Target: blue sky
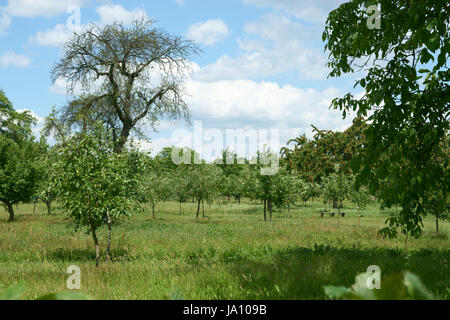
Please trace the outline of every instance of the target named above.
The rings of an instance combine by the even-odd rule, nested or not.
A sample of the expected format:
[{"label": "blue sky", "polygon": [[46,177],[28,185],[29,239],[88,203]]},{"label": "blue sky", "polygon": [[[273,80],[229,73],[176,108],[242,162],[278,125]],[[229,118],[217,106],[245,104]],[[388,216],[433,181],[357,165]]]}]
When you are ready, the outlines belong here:
[{"label": "blue sky", "polygon": [[[338,0],[229,0],[225,1],[195,0],[107,1],[95,0],[0,0],[0,88],[4,90],[16,108],[32,110],[40,122],[34,132],[39,131],[43,119],[51,110],[52,106],[58,107],[67,102],[63,82],[51,83],[50,74],[51,66],[57,62],[63,41],[71,34],[66,25],[72,14],[66,10],[74,5],[79,7],[81,26],[91,22],[106,23],[118,20],[129,22],[133,17],[145,15],[157,20],[157,26],[177,35],[182,35],[198,43],[204,53],[192,58],[193,71],[186,83],[186,99],[192,111],[192,120],[202,121],[203,127],[222,130],[239,128],[261,130],[275,128],[280,130],[280,143],[303,133],[311,134],[311,124],[327,129],[343,129],[351,123],[351,118],[343,120],[339,112],[328,110],[329,103],[334,98],[352,90],[354,78],[327,79],[326,59],[321,38],[327,13],[342,2]],[[164,146],[172,144],[171,137],[175,129],[193,130],[184,123],[176,123],[162,119],[158,133],[147,130],[152,143],[147,146],[157,151]]]}]

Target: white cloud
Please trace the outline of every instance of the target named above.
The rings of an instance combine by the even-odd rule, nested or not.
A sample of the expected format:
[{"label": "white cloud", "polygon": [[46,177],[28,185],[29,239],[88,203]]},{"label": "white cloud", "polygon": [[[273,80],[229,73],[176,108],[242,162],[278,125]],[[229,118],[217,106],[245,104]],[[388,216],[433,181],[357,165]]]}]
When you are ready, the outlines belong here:
[{"label": "white cloud", "polygon": [[55,80],[55,81],[49,88],[49,92],[53,94],[66,95],[68,91],[67,88],[67,83],[64,79],[60,78],[59,78]]},{"label": "white cloud", "polygon": [[[195,126],[197,120],[201,120],[204,135],[214,129],[218,134],[219,140],[213,139],[213,145],[219,150],[225,147],[235,147],[239,155],[249,157],[256,151],[249,141],[234,143],[226,140],[226,129],[242,129],[246,133],[267,131],[267,140],[261,141],[259,136],[257,149],[262,150],[264,141],[272,146],[277,151],[290,139],[306,133],[311,139],[313,135],[311,123],[321,129],[344,130],[350,126],[353,118],[353,114],[343,120],[340,111],[329,110],[330,103],[333,98],[342,94],[340,90],[333,87],[321,91],[313,89],[302,89],[289,85],[281,86],[272,82],[259,82],[248,80],[205,82],[189,80],[186,85],[188,96],[187,101],[192,111],[192,121]],[[195,147],[194,128],[183,126],[166,126],[161,134],[153,134],[151,142],[145,145],[145,149],[152,149],[154,155],[164,147],[173,146],[194,148],[198,153],[202,150]],[[214,159],[206,145],[211,145],[211,137],[203,136],[203,158],[210,161]],[[272,135],[274,129],[278,134]]]},{"label": "white cloud", "polygon": [[229,34],[229,30],[226,24],[220,19],[210,20],[204,22],[200,22],[195,24],[190,27],[187,34],[187,38],[199,43],[211,46],[220,41],[224,38]]},{"label": "white cloud", "polygon": [[320,41],[323,30],[322,26],[318,25],[310,26],[312,25],[306,26],[293,21],[283,15],[275,13],[269,13],[264,15],[258,20],[250,22],[245,24],[244,29],[246,33],[260,36],[262,39],[281,43],[288,42],[294,39],[302,43],[312,43]]},{"label": "white cloud", "polygon": [[30,60],[27,56],[22,54],[18,54],[12,51],[8,51],[1,55],[0,58],[0,68],[14,67],[23,68],[27,67],[29,66],[31,61]]},{"label": "white cloud", "polygon": [[272,76],[291,71],[297,71],[301,79],[324,79],[327,74],[326,64],[327,60],[322,49],[311,45],[315,41],[320,40],[320,33],[317,27],[305,27],[277,14],[266,14],[259,20],[246,24],[244,28],[248,36],[254,36],[258,38],[239,39],[238,43],[244,54],[236,57],[231,57],[225,54],[215,62],[205,66],[194,76],[196,80],[206,81],[231,80]]},{"label": "white cloud", "polygon": [[184,4],[184,0],[176,0],[177,4],[181,6]]},{"label": "white cloud", "polygon": [[111,24],[115,22],[123,22],[124,24],[128,24],[132,22],[136,18],[146,17],[147,15],[144,9],[136,9],[131,11],[127,10],[120,5],[104,5],[97,8],[96,10],[100,17],[100,24]]},{"label": "white cloud", "polygon": [[0,36],[6,33],[6,31],[9,27],[11,23],[11,17],[4,13],[0,13]]},{"label": "white cloud", "polygon": [[313,0],[315,1],[307,0],[243,0],[244,4],[249,5],[260,7],[269,7],[275,9],[284,11],[306,21],[315,22],[324,22],[330,11],[338,7],[342,3],[346,1],[342,0]]},{"label": "white cloud", "polygon": [[39,16],[50,17],[66,12],[67,9],[73,5],[78,6],[82,6],[84,0],[8,0],[8,4],[4,7],[2,7],[7,13],[13,16],[24,17],[34,17]]},{"label": "white cloud", "polygon": [[38,31],[36,35],[30,38],[30,42],[35,45],[44,46],[54,46],[58,47],[62,46],[65,42],[69,40],[74,31],[74,30],[70,29],[65,25],[61,24],[57,24],[53,29],[51,29],[44,31]]},{"label": "white cloud", "polygon": [[[44,46],[54,46],[59,47],[69,40],[74,31],[79,31],[85,29],[88,25],[82,25],[75,29],[73,27],[62,24],[57,24],[54,28],[43,31],[38,31],[35,36],[30,37],[30,42],[35,45]],[[96,22],[99,25],[104,25],[113,23],[118,21],[127,24],[131,23],[134,18],[146,17],[147,15],[144,9],[127,10],[120,5],[104,5],[97,8],[96,10],[99,16],[100,20]]]},{"label": "white cloud", "polygon": [[334,129],[340,128],[351,122],[351,116],[343,121],[339,111],[328,110],[333,98],[342,94],[338,89],[331,87],[326,90],[321,91],[313,89],[302,89],[289,85],[281,86],[272,82],[258,82],[247,80],[204,82],[190,80],[185,87],[189,96],[187,100],[195,119],[207,119],[221,126],[226,126],[232,124],[240,127],[250,124],[258,126],[274,126],[280,128],[301,128],[304,132],[313,124],[323,128]]}]

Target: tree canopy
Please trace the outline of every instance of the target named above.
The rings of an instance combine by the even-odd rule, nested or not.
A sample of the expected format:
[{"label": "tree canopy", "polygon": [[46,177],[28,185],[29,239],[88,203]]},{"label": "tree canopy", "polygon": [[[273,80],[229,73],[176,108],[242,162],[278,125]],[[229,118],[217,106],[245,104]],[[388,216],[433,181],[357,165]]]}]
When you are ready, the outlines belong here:
[{"label": "tree canopy", "polygon": [[183,80],[189,68],[188,57],[199,52],[198,47],[192,42],[154,27],[154,21],[147,18],[133,20],[130,27],[120,22],[103,26],[92,24],[84,31],[75,34],[65,45],[60,59],[51,72],[52,80],[65,79],[70,93],[76,96],[62,111],[61,118],[67,125],[89,130],[95,122],[100,121],[108,126],[112,133],[115,152],[121,152],[132,130],[138,130],[138,124],[145,120],[154,128],[161,116],[189,118],[189,110],[183,99]]},{"label": "tree canopy", "polygon": [[[376,1],[354,0],[339,6],[329,14],[323,36],[329,56],[330,77],[337,77],[357,71],[362,74],[354,85],[364,91],[361,98],[351,93],[333,100],[332,107],[341,110],[344,117],[353,109],[360,116],[368,116],[371,109],[377,109],[367,118],[371,125],[365,132],[367,147],[353,160],[353,168],[357,175],[357,185],[367,184],[372,194],[378,193],[382,202],[388,207],[398,203],[402,208],[398,215],[388,218],[388,227],[383,230],[384,235],[395,236],[399,227],[404,234],[421,235],[422,217],[426,214],[427,194],[435,189],[442,190],[444,195],[448,194],[448,165],[442,166],[430,160],[428,155],[441,152],[438,146],[449,132],[449,77],[448,62],[450,47],[450,32],[448,14],[450,10],[450,3],[445,0],[425,0],[421,1],[399,0],[384,0]],[[368,29],[366,7],[376,3],[381,5],[382,18],[380,29]],[[447,149],[437,157],[446,158]]]}]

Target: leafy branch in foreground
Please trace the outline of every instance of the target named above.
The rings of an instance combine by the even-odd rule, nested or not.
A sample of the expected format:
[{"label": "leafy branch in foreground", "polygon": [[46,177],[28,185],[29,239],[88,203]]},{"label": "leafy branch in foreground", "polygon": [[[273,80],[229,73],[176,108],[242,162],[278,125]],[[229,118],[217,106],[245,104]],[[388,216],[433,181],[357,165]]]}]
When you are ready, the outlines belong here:
[{"label": "leafy branch in foreground", "polygon": [[381,289],[376,289],[372,290],[367,288],[367,281],[370,275],[367,273],[361,273],[355,277],[355,284],[353,284],[351,288],[334,286],[324,286],[324,290],[327,297],[331,299],[365,300],[434,300],[435,298],[427,289],[418,276],[408,271],[396,274],[381,280]]},{"label": "leafy branch in foreground", "polygon": [[[393,205],[399,204],[401,209],[398,214],[387,219],[388,226],[380,232],[385,236],[396,237],[398,229],[406,236],[421,237],[424,217],[430,210],[426,207],[444,208],[449,188],[448,146],[441,149],[442,142],[448,137],[450,126],[450,104],[449,87],[450,73],[448,67],[450,48],[450,21],[448,17],[450,3],[445,0],[423,0],[419,1],[401,0],[353,0],[342,4],[329,14],[323,36],[325,47],[329,52],[330,77],[339,77],[346,74],[355,73],[359,78],[353,87],[363,94],[361,98],[354,92],[333,100],[331,108],[341,110],[344,118],[352,111],[356,111],[358,116],[367,117],[372,109],[377,108],[368,118],[369,128],[365,130],[366,146],[352,162],[352,168],[357,177],[357,185],[367,185],[371,193],[381,200],[383,206],[389,208]],[[380,29],[368,30],[366,6],[376,3],[381,5],[382,24]],[[430,198],[428,194],[440,191],[442,196]]]}]

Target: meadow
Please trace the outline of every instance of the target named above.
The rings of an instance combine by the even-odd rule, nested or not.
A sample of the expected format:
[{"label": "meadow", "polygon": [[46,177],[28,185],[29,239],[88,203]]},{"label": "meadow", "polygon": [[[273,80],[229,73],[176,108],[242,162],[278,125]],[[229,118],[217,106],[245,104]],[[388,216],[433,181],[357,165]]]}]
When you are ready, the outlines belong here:
[{"label": "meadow", "polygon": [[53,215],[48,215],[44,204],[39,202],[33,215],[33,204],[19,204],[15,223],[8,223],[6,211],[0,208],[0,292],[13,284],[24,283],[27,289],[23,299],[33,299],[46,293],[66,291],[67,267],[74,264],[81,268],[81,290],[97,299],[167,299],[173,291],[181,292],[184,299],[325,299],[323,285],[349,286],[353,284],[356,274],[363,272],[371,265],[378,265],[381,269],[382,278],[406,270],[416,273],[431,292],[441,299],[450,299],[450,248],[448,238],[450,230],[450,222],[440,222],[440,232],[436,235],[433,217],[427,217],[424,222],[424,233],[420,239],[407,239],[408,250],[405,256],[405,238],[401,236],[394,240],[384,239],[377,234],[389,212],[380,210],[374,202],[362,213],[359,226],[357,209],[346,202],[345,218],[327,216],[320,218],[320,212],[324,206],[321,201],[310,201],[304,206],[300,203],[289,211],[275,208],[272,222],[264,222],[261,203],[245,200],[240,203],[214,204],[209,208],[205,203],[205,216],[197,223],[195,219],[196,203],[183,203],[180,215],[178,202],[163,202],[156,207],[156,219],[152,219],[151,208],[134,212],[130,218],[114,225],[112,240],[113,261],[106,261],[106,227],[101,228],[98,233],[100,241],[102,258],[99,268],[95,268],[95,255],[92,238],[84,230],[74,231],[60,211],[56,210]]}]

